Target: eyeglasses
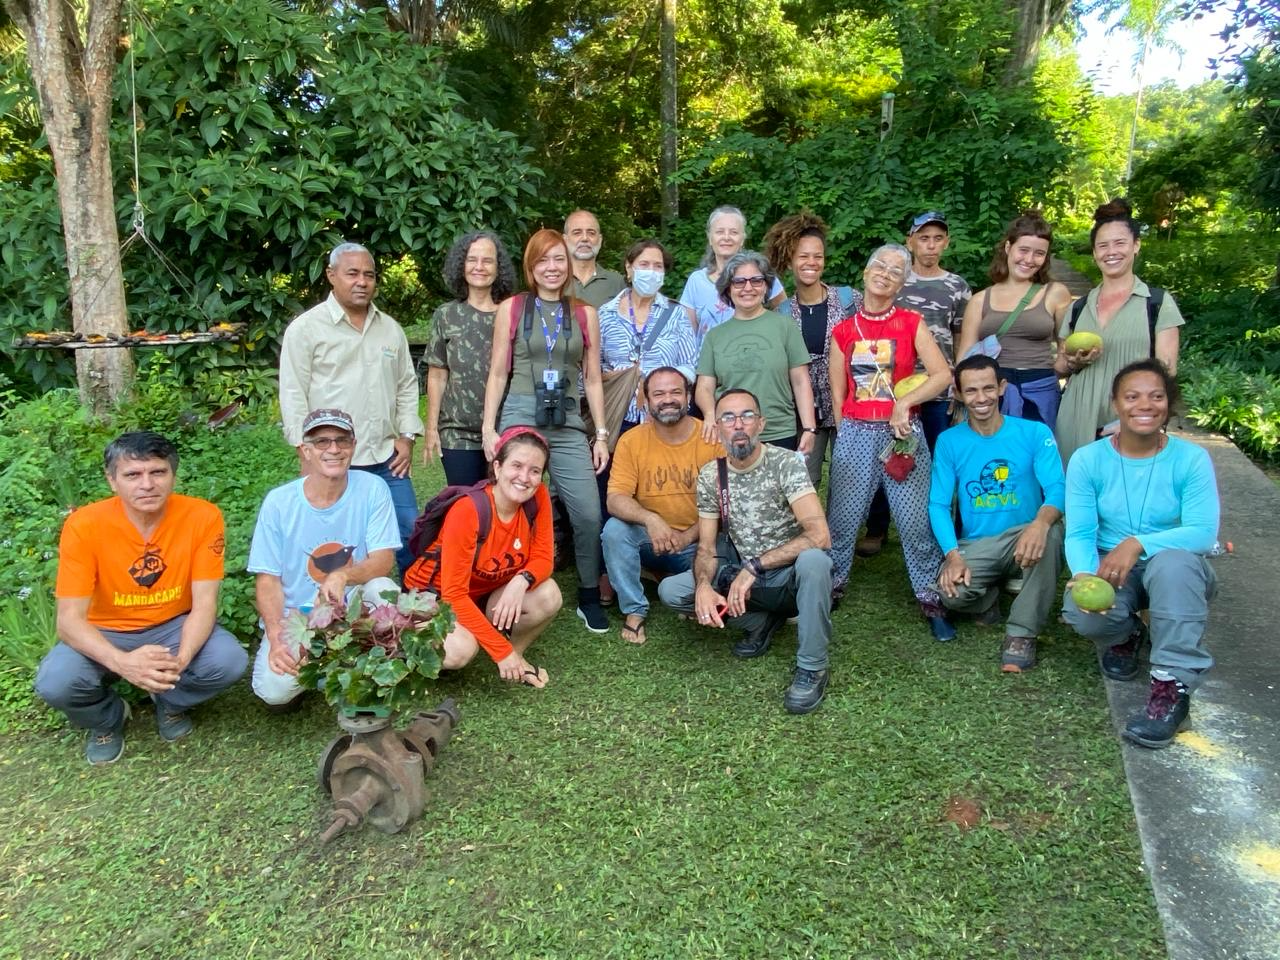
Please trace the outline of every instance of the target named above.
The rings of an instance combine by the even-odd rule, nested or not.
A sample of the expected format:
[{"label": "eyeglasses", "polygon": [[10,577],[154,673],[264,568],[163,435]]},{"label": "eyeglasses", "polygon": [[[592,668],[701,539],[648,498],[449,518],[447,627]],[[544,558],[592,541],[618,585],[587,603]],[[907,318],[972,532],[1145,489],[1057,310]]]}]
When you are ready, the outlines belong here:
[{"label": "eyeglasses", "polygon": [[906,273],[901,267],[892,266],[878,259],[872,259],[868,265],[868,271],[882,273],[896,280],[900,280],[905,279]]},{"label": "eyeglasses", "polygon": [[339,449],[349,449],[353,447],[355,442],[354,438],[350,436],[324,436],[308,439],[305,442],[319,450],[326,450],[332,447]]},{"label": "eyeglasses", "polygon": [[766,283],[766,277],[762,275],[757,275],[748,277],[733,277],[730,282],[733,287],[740,289],[749,285],[754,286],[763,287]]},{"label": "eyeglasses", "polygon": [[760,414],[754,411],[745,411],[741,413],[736,413],[727,411],[719,415],[717,419],[719,423],[727,427],[731,427],[738,423],[744,426],[749,427],[755,423],[761,418]]}]

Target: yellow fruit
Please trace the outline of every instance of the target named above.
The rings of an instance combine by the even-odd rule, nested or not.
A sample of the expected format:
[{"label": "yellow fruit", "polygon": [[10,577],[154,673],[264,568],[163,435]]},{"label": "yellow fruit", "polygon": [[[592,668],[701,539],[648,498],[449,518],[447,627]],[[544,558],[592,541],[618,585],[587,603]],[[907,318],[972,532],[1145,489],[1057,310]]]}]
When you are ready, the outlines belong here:
[{"label": "yellow fruit", "polygon": [[1109,583],[1098,577],[1090,575],[1084,575],[1077,578],[1071,589],[1071,596],[1078,607],[1083,610],[1093,612],[1102,612],[1111,608],[1115,600],[1115,591]]},{"label": "yellow fruit", "polygon": [[915,373],[897,382],[894,386],[893,391],[895,398],[900,399],[924,384],[928,379],[928,375],[924,373]]},{"label": "yellow fruit", "polygon": [[1087,331],[1078,331],[1070,335],[1065,341],[1064,348],[1067,353],[1087,352],[1102,347],[1103,341],[1098,334]]}]

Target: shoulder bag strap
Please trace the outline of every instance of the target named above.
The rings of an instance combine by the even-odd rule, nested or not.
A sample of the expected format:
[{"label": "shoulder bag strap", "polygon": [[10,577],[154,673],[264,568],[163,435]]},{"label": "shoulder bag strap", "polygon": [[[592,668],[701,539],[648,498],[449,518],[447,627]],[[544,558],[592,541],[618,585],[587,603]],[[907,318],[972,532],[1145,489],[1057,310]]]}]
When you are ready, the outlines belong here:
[{"label": "shoulder bag strap", "polygon": [[668,301],[667,308],[657,315],[650,318],[644,341],[642,345],[641,358],[649,351],[669,322],[670,318],[679,307],[675,301]]},{"label": "shoulder bag strap", "polygon": [[1039,290],[1043,288],[1041,284],[1033,283],[999,329],[995,335],[998,339],[1004,336]]},{"label": "shoulder bag strap", "polygon": [[727,458],[721,457],[716,458],[718,479],[718,501],[720,520],[722,531],[727,538],[728,535],[727,524],[728,524],[730,504],[728,478]]},{"label": "shoulder bag strap", "polygon": [[1150,349],[1149,356],[1154,358],[1156,354],[1155,348],[1156,342],[1156,328],[1165,293],[1164,289],[1152,286],[1149,290],[1149,296],[1147,302],[1147,311]]},{"label": "shoulder bag strap", "polygon": [[1087,304],[1087,293],[1074,301],[1071,307],[1069,326],[1069,333],[1074,333],[1077,324]]}]

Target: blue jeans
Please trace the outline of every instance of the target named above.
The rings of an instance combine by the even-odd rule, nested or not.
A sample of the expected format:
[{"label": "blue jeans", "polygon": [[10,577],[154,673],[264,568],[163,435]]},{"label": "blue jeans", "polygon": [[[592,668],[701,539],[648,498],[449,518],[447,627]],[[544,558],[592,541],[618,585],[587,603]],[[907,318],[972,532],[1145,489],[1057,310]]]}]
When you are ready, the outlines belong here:
[{"label": "blue jeans", "polygon": [[396,555],[396,561],[402,577],[415,558],[407,546],[418,514],[415,494],[410,476],[396,477],[391,471],[389,466],[391,457],[379,464],[363,465],[353,465],[352,469],[360,470],[380,477],[386,482],[392,497],[402,544]]},{"label": "blue jeans", "polygon": [[666,576],[681,573],[690,569],[697,549],[696,542],[675,553],[669,554],[655,554],[644,525],[624,522],[616,517],[610,517],[603,527],[602,543],[605,566],[618,599],[620,609],[624,615],[648,616],[648,601],[641,582],[641,569],[647,569]]}]

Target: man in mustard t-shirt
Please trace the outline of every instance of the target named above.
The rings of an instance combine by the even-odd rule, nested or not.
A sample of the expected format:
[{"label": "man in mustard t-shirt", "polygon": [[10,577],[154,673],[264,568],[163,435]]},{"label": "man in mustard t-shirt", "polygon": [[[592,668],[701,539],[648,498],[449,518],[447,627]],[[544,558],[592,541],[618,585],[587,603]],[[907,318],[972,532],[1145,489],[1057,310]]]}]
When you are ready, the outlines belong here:
[{"label": "man in mustard t-shirt", "polygon": [[721,445],[702,440],[701,421],[688,415],[689,384],[681,370],[667,366],[653,369],[643,380],[643,394],[648,417],[644,424],[627,431],[618,441],[609,478],[607,505],[610,516],[601,534],[605,564],[625,618],[622,633],[624,639],[635,644],[645,643],[644,625],[649,606],[641,582],[641,568],[666,576],[690,570],[698,539],[696,484],[700,467],[725,453]]},{"label": "man in mustard t-shirt", "polygon": [[104,452],[105,475],[115,496],[76,509],[65,521],[61,535],[56,589],[58,641],[41,663],[34,683],[37,694],[51,706],[64,712],[75,726],[89,728],[85,758],[92,764],[112,763],[122,755],[129,707],[109,686],[119,677],[150,693],[155,703],[157,730],[170,743],[187,735],[193,727],[187,711],[233,684],[247,669],[247,653],[233,635],[215,623],[218,593],[223,574],[224,526],[220,510],[207,501],[174,493],[178,453],[171,441],[154,432],[133,432],[116,437]]}]

